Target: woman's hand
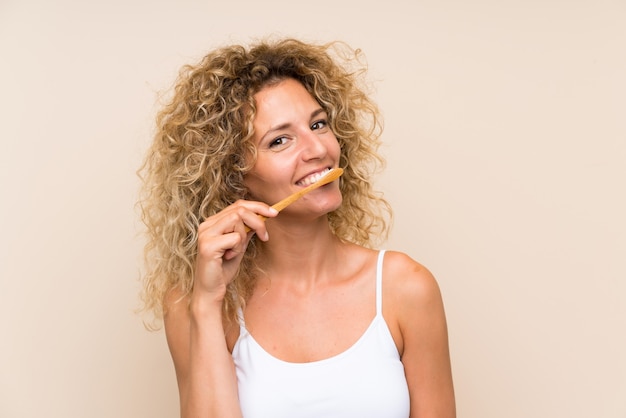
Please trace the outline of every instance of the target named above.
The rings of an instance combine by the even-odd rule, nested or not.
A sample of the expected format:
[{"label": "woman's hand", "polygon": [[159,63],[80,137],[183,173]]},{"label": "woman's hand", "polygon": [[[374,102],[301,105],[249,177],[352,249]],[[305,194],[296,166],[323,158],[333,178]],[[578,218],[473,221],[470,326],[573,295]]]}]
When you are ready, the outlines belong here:
[{"label": "woman's hand", "polygon": [[268,217],[273,217],[277,215],[277,211],[265,203],[245,200],[239,200],[201,223],[198,229],[197,254],[193,295],[211,295],[217,300],[222,301],[225,294],[226,287],[234,277],[250,240],[254,233],[263,241],[267,241],[269,238],[264,220],[259,216]]},{"label": "woman's hand", "polygon": [[182,417],[241,417],[237,394],[237,383],[234,364],[226,342],[222,312],[222,307],[227,285],[233,280],[252,235],[256,233],[261,241],[269,240],[263,217],[274,217],[278,212],[265,203],[240,200],[202,222],[198,229],[197,253],[195,269],[194,287],[190,296],[182,294],[181,289],[175,288],[169,293],[166,302],[165,329],[169,348],[173,358],[178,382]]}]

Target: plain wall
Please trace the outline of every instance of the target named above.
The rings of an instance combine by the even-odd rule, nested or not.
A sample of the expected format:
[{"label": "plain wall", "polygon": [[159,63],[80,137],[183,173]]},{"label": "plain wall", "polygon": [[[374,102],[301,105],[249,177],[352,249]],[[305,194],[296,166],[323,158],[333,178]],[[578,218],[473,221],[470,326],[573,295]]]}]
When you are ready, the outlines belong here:
[{"label": "plain wall", "polygon": [[364,0],[298,2],[278,0],[268,1],[38,1],[0,0],[0,346],[0,417],[172,417],[178,414],[177,388],[163,333],[146,331],[135,313],[142,248],[141,228],[134,205],[139,184],[135,173],[150,140],[158,92],[171,85],[181,64],[194,62],[213,46],[270,34],[295,36],[312,41],[343,40],[365,52],[385,121],[384,148],[389,167],[376,182],[395,208],[395,230],[385,247],[404,251],[430,268],[440,282],[446,304],[459,417],[484,418],[625,418],[626,412],[626,2],[618,0],[579,1],[465,0],[371,2]]}]

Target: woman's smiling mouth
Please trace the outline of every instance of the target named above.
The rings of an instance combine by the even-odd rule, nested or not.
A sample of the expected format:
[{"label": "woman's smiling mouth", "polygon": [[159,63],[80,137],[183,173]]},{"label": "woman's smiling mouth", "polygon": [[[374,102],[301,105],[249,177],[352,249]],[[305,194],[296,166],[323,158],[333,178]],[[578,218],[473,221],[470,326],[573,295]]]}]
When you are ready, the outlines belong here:
[{"label": "woman's smiling mouth", "polygon": [[332,169],[328,168],[308,176],[303,179],[295,183],[298,184],[296,185],[305,187],[315,183],[318,181],[327,174]]}]

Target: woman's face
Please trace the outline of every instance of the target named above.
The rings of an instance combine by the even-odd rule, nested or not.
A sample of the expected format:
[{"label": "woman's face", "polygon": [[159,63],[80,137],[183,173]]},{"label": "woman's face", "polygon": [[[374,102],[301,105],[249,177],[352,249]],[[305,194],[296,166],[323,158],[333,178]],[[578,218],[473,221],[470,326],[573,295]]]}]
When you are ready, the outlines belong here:
[{"label": "woman's face", "polygon": [[[272,204],[309,185],[317,175],[329,169],[338,167],[340,152],[338,141],[328,125],[328,117],[319,104],[297,80],[286,79],[277,84],[265,87],[254,96],[257,108],[256,116],[253,122],[254,132],[253,140],[257,149],[257,159],[254,167],[244,178],[252,199]],[[287,213],[325,214],[339,208],[342,199],[337,180],[309,193],[283,211]]]}]

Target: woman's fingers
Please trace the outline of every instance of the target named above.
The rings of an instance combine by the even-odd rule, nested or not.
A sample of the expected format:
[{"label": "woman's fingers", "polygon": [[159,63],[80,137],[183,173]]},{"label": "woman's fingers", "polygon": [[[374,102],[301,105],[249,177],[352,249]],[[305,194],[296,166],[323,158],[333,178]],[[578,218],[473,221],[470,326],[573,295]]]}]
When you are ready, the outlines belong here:
[{"label": "woman's fingers", "polygon": [[198,246],[208,244],[208,248],[201,252],[208,256],[211,246],[213,251],[218,253],[222,256],[229,252],[227,259],[233,259],[232,254],[244,252],[253,233],[257,234],[261,240],[266,241],[268,236],[263,217],[274,217],[278,212],[266,204],[261,202],[248,201],[240,200],[213,216],[206,219],[198,228]]},{"label": "woman's fingers", "polygon": [[255,233],[263,240],[267,240],[268,236],[264,221],[260,217],[274,217],[278,212],[264,203],[241,200],[208,218],[199,226],[197,246],[198,254],[196,262],[196,285],[208,292],[223,292],[226,286],[234,277],[251,238]]},{"label": "woman's fingers", "polygon": [[264,219],[276,216],[279,213],[275,209],[262,202],[245,201],[241,200],[226,208],[219,213],[209,218],[199,226],[199,234],[211,229],[211,233],[216,235],[234,232],[238,226],[242,226],[241,233],[247,233],[246,226],[252,231],[258,235],[261,240],[267,241],[268,237]]},{"label": "woman's fingers", "polygon": [[235,230],[230,234],[237,237],[234,245],[226,250],[224,254],[224,259],[228,261],[233,259],[238,256],[243,255],[246,249],[252,234],[247,231],[243,222],[240,222],[235,225]]}]

